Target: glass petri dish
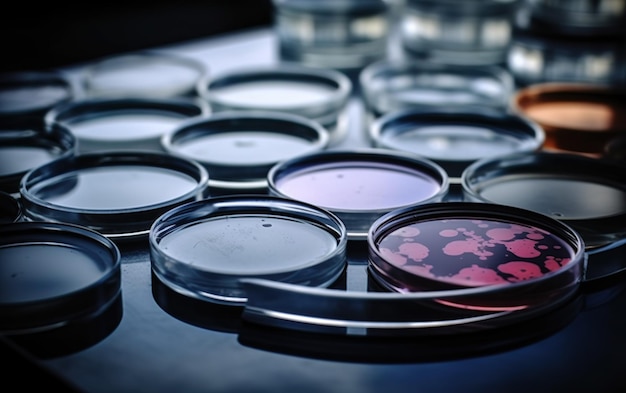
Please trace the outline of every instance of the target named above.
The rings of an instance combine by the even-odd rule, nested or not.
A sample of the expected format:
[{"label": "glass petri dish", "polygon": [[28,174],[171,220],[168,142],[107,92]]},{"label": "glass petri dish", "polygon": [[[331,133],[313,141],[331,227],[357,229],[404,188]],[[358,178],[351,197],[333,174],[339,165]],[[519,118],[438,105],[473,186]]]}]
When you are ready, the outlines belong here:
[{"label": "glass petri dish", "polygon": [[386,0],[273,0],[276,35],[278,39],[278,56],[284,62],[291,62],[319,68],[329,68],[347,71],[357,70],[370,63],[384,58],[387,53],[388,34],[390,30],[390,4]]},{"label": "glass petri dish", "polygon": [[388,290],[404,293],[431,291],[476,289],[467,299],[439,299],[442,305],[488,311],[512,311],[561,303],[575,293],[584,276],[586,258],[584,241],[576,231],[559,221],[539,213],[497,204],[462,202],[451,202],[446,204],[430,204],[391,212],[374,223],[368,235],[369,271],[374,280]]},{"label": "glass petri dish", "polygon": [[234,69],[216,76],[199,87],[199,95],[205,99],[214,112],[242,110],[275,111],[304,116],[318,122],[330,132],[331,144],[339,143],[348,133],[346,108],[352,89],[352,83],[349,78],[340,72],[328,69],[317,69],[295,65],[280,64],[276,66]]},{"label": "glass petri dish", "polygon": [[153,273],[161,282],[177,292],[189,297],[225,305],[243,305],[247,300],[247,295],[239,280],[246,278],[259,278],[313,287],[325,287],[331,285],[345,269],[347,236],[344,224],[332,213],[305,203],[270,196],[252,195],[238,195],[211,198],[182,205],[164,214],[155,221],[150,232],[150,253]]},{"label": "glass petri dish", "polygon": [[267,193],[267,174],[271,167],[281,161],[305,154],[323,150],[328,146],[329,140],[328,132],[316,122],[300,116],[283,113],[260,111],[231,111],[216,113],[207,118],[189,122],[163,137],[161,141],[163,147],[168,153],[196,161],[205,167],[211,175],[209,182],[212,195],[244,193]]},{"label": "glass petri dish", "polygon": [[401,25],[400,39],[406,55],[440,63],[468,65],[491,65],[503,63],[510,40],[513,22],[520,0],[406,0],[405,8],[400,20]]},{"label": "glass petri dish", "polygon": [[131,54],[119,55],[104,58],[84,68],[81,78],[83,88],[87,97],[98,98],[153,98],[196,97],[197,85],[204,82],[208,77],[208,68],[202,63],[194,59],[175,55],[146,51]]},{"label": "glass petri dish", "polygon": [[0,226],[0,333],[8,335],[21,335],[39,333],[60,328],[89,316],[103,312],[121,293],[120,252],[115,244],[101,235],[86,228],[69,224],[37,222],[18,222]]},{"label": "glass petri dish", "polygon": [[181,204],[207,197],[208,174],[205,168],[193,161],[160,153],[136,152],[109,152],[101,153],[83,154],[56,160],[36,168],[27,173],[21,181],[20,191],[25,221],[37,221],[60,222],[86,226],[117,242],[147,238],[150,227],[155,219],[166,211]]},{"label": "glass petri dish", "polygon": [[92,98],[60,104],[46,113],[44,120],[47,125],[59,123],[68,128],[77,139],[77,146],[79,154],[102,151],[124,150],[137,151],[155,151],[162,152],[161,139],[162,135],[170,132],[186,121],[207,116],[209,112],[208,105],[199,99],[172,98],[167,99],[122,98],[98,99]]},{"label": "glass petri dish", "polygon": [[17,198],[12,195],[2,191],[0,191],[0,224],[4,224],[16,222],[20,221],[22,216],[22,208],[20,202]]},{"label": "glass petri dish", "polygon": [[360,73],[359,78],[365,105],[369,116],[374,119],[393,111],[411,108],[429,108],[441,106],[451,106],[463,108],[465,106],[485,106],[500,109],[507,109],[514,90],[513,78],[506,69],[496,66],[461,66],[449,64],[440,64],[425,62],[397,61],[386,60],[370,64]]},{"label": "glass petri dish", "polygon": [[542,150],[575,153],[594,157],[602,156],[606,144],[612,139],[626,132],[626,90],[620,88],[603,85],[570,83],[542,83],[529,86],[519,90],[514,96],[512,102],[512,110],[527,117],[537,123],[545,130],[546,140]]},{"label": "glass petri dish", "polygon": [[19,128],[40,127],[41,119],[45,113],[56,105],[73,99],[77,96],[77,92],[70,80],[60,73],[52,71],[20,71],[0,74],[0,128],[7,128],[12,127]]},{"label": "glass petri dish", "polygon": [[545,138],[545,133],[539,125],[519,115],[496,109],[473,107],[455,108],[408,109],[394,112],[383,116],[373,123],[370,129],[371,140],[375,147],[403,151],[425,157],[437,163],[445,169],[452,183],[459,183],[462,172],[469,165],[479,159],[518,152],[536,151],[542,148]]},{"label": "glass petri dish", "polygon": [[548,152],[535,152],[533,153],[520,153],[480,160],[469,166],[462,174],[462,186],[464,195],[467,200],[502,204],[532,210],[566,223],[577,231],[585,241],[586,247],[590,250],[626,239],[626,229],[623,224],[626,217],[626,168],[610,162],[570,153]]},{"label": "glass petri dish", "polygon": [[46,128],[41,124],[36,128],[14,128],[0,129],[0,191],[19,197],[20,180],[29,170],[57,159],[76,155],[77,141],[73,134],[65,127],[61,125],[55,125]]},{"label": "glass petri dish", "polygon": [[441,201],[448,191],[448,177],[444,169],[432,161],[409,154],[380,149],[359,149],[357,150],[330,150],[296,157],[276,164],[268,173],[269,194],[301,201],[318,206],[334,213],[344,222],[351,240],[365,240],[369,227],[375,219],[393,209],[433,201]]}]

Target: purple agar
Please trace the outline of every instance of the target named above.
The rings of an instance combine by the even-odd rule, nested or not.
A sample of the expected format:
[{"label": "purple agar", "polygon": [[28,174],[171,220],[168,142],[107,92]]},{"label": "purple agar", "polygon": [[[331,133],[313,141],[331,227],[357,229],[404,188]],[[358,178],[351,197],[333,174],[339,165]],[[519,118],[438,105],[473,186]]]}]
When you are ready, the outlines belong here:
[{"label": "purple agar", "polygon": [[381,215],[396,208],[437,200],[447,192],[448,182],[445,171],[432,162],[412,156],[381,150],[372,149],[357,151],[329,151],[303,156],[277,164],[269,173],[270,194],[276,195],[306,202],[326,209],[335,213],[345,222],[349,232],[354,238],[365,235],[370,224]]}]

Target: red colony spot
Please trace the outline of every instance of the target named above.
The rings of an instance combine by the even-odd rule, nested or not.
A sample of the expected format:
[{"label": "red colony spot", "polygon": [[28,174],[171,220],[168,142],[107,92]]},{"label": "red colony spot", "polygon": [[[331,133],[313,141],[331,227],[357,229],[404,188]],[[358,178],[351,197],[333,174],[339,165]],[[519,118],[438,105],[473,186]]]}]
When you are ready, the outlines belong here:
[{"label": "red colony spot", "polygon": [[507,249],[518,257],[523,258],[534,258],[542,254],[535,248],[536,242],[532,240],[526,239],[520,239],[509,242],[503,243]]},{"label": "red colony spot", "polygon": [[530,239],[537,240],[542,240],[545,236],[542,234],[538,232],[530,232],[532,233],[528,233],[526,237]]},{"label": "red colony spot", "polygon": [[448,229],[440,231],[439,235],[443,237],[453,237],[458,235],[458,232],[455,230],[451,229]]},{"label": "red colony spot", "polygon": [[486,259],[486,257],[494,255],[493,253],[485,250],[481,247],[481,242],[473,239],[466,240],[453,241],[449,243],[443,248],[443,252],[448,255],[453,256],[457,256],[461,255],[465,253],[471,253],[477,256],[481,259]]},{"label": "red colony spot", "polygon": [[407,258],[403,256],[398,253],[396,253],[391,250],[387,248],[381,248],[380,251],[383,258],[387,261],[397,266],[401,266],[405,264],[407,260]]},{"label": "red colony spot", "polygon": [[548,248],[548,246],[544,245],[538,245],[537,248],[541,250],[547,250]]},{"label": "red colony spot", "polygon": [[431,271],[433,267],[432,265],[406,265],[402,267],[406,271],[410,273],[424,277],[435,278],[435,277],[431,272]]},{"label": "red colony spot", "polygon": [[497,272],[492,269],[484,268],[478,266],[474,264],[470,267],[463,268],[456,274],[445,280],[454,283],[468,286],[480,286],[498,284],[507,282],[506,280],[497,274]]},{"label": "red colony spot", "polygon": [[409,243],[404,243],[399,246],[399,250],[400,254],[405,255],[409,258],[419,262],[428,257],[429,253],[429,248],[420,243],[413,242]]},{"label": "red colony spot", "polygon": [[533,263],[521,261],[514,261],[505,263],[498,266],[498,268],[501,272],[509,274],[516,278],[509,281],[520,281],[540,277],[543,275],[539,267]]},{"label": "red colony spot", "polygon": [[495,228],[487,231],[486,234],[489,238],[499,241],[505,241],[510,240],[514,238],[516,234],[516,232],[508,228]]}]

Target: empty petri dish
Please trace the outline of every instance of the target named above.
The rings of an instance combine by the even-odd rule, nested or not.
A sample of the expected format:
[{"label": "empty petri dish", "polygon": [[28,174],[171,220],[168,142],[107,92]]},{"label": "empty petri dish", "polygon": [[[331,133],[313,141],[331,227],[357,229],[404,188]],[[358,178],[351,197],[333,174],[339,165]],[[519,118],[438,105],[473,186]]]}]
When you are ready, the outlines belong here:
[{"label": "empty petri dish", "polygon": [[0,333],[10,335],[33,334],[60,328],[89,316],[103,312],[121,293],[120,252],[115,244],[101,235],[86,228],[69,224],[36,222],[18,222],[0,226]]},{"label": "empty petri dish", "polygon": [[125,98],[95,99],[91,98],[61,104],[46,113],[44,120],[47,125],[58,123],[62,124],[69,129],[76,138],[78,152],[82,154],[91,152],[119,150],[144,151],[157,151],[162,152],[161,139],[163,135],[172,131],[186,121],[207,116],[209,112],[208,105],[199,99],[172,98],[167,99]]},{"label": "empty petri dish", "polygon": [[500,64],[504,62],[506,51],[510,42],[513,22],[520,0],[406,0],[404,12],[400,18],[401,25],[400,38],[404,50],[409,57],[416,57],[447,64],[476,65]]},{"label": "empty petri dish", "polygon": [[45,113],[56,105],[74,99],[77,95],[76,90],[67,77],[59,72],[51,71],[24,71],[20,72],[12,72],[0,74],[0,127],[5,128],[14,127],[18,128],[39,127]]},{"label": "empty petri dish", "polygon": [[428,108],[442,106],[446,107],[483,106],[503,109],[507,109],[514,90],[513,78],[506,69],[496,66],[465,66],[424,62],[398,61],[385,60],[370,64],[360,73],[359,78],[366,109],[370,117],[374,119],[390,112],[410,108]]},{"label": "empty petri dish", "polygon": [[274,27],[278,40],[278,55],[282,61],[298,63],[309,66],[323,68],[332,68],[345,71],[357,70],[374,61],[384,58],[387,53],[388,34],[391,30],[390,23],[390,4],[386,0],[273,0],[275,23]]},{"label": "empty petri dish", "polygon": [[194,59],[175,55],[147,51],[130,54],[118,55],[104,58],[84,68],[82,75],[82,85],[87,97],[128,98],[169,98],[185,96],[190,97],[196,96],[197,90],[197,84],[202,83],[208,78],[208,68],[202,63]]},{"label": "empty petri dish", "polygon": [[162,137],[162,146],[168,153],[196,161],[204,166],[210,174],[209,184],[212,195],[240,193],[267,193],[267,174],[271,167],[281,161],[297,156],[322,150],[326,148],[329,142],[328,131],[316,122],[300,116],[283,113],[258,111],[231,111],[216,113],[207,118],[189,122]]},{"label": "empty petri dish", "polygon": [[368,235],[369,271],[374,280],[388,290],[404,293],[472,289],[477,290],[466,299],[440,299],[442,305],[488,311],[512,311],[561,303],[575,294],[584,276],[586,258],[584,241],[575,230],[559,221],[536,212],[497,204],[464,202],[450,202],[442,204],[431,204],[394,211],[382,217],[373,224]]},{"label": "empty petri dish", "polygon": [[611,162],[570,153],[554,152],[536,152],[532,153],[520,153],[480,160],[469,166],[462,174],[462,186],[464,195],[467,200],[502,204],[532,210],[566,223],[579,232],[589,250],[608,245],[626,239],[626,229],[623,224],[626,217],[626,168]]},{"label": "empty petri dish", "polygon": [[0,129],[0,190],[15,196],[19,196],[20,180],[30,170],[60,158],[76,155],[76,138],[64,125],[56,125],[45,128],[42,123],[37,127]]},{"label": "empty petri dish", "polygon": [[318,122],[330,132],[331,144],[339,143],[348,133],[346,108],[352,89],[352,83],[349,78],[340,72],[328,69],[317,69],[294,65],[282,65],[253,68],[239,68],[217,75],[199,88],[199,95],[207,101],[213,112],[240,110],[279,111],[306,117]]},{"label": "empty petri dish", "polygon": [[268,173],[269,194],[306,202],[333,212],[345,223],[350,240],[365,240],[369,227],[375,219],[393,209],[433,201],[441,201],[446,194],[449,186],[447,173],[437,164],[429,160],[411,154],[381,149],[360,149],[356,150],[330,150],[296,157],[276,164]]},{"label": "empty petri dish", "polygon": [[568,152],[598,157],[602,155],[606,144],[612,139],[626,132],[626,90],[605,85],[570,83],[539,83],[520,89],[514,96],[512,102],[512,110],[523,115],[537,123],[544,129],[546,136],[543,150]]},{"label": "empty petri dish", "polygon": [[301,202],[268,196],[252,195],[238,195],[211,198],[182,205],[164,214],[155,221],[150,231],[150,254],[153,273],[161,282],[179,293],[189,297],[227,305],[244,305],[248,296],[239,281],[244,278],[259,278],[314,287],[325,287],[331,285],[345,269],[347,236],[344,224],[334,215],[322,209]]},{"label": "empty petri dish", "polygon": [[207,197],[208,174],[205,168],[193,161],[160,153],[136,152],[110,152],[83,154],[56,160],[33,169],[22,178],[20,189],[25,221],[63,222],[85,226],[117,241],[133,240],[147,238],[150,227],[154,220],[166,211],[181,204]]},{"label": "empty petri dish", "polygon": [[2,191],[0,191],[0,224],[4,224],[8,223],[17,222],[21,220],[22,210],[20,202],[17,198],[12,195]]},{"label": "empty petri dish", "polygon": [[473,107],[464,108],[441,108],[409,109],[393,112],[381,117],[371,125],[370,132],[372,142],[375,147],[404,151],[430,159],[444,168],[454,183],[458,183],[463,170],[474,161],[484,158],[517,152],[536,151],[542,147],[545,137],[544,131],[535,123],[519,115],[496,109]]}]

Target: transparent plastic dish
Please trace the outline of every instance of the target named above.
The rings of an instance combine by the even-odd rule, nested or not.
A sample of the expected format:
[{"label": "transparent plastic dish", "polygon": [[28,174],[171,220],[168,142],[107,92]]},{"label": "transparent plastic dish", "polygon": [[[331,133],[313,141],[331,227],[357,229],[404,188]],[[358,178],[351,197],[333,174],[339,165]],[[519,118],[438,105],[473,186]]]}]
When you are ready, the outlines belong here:
[{"label": "transparent plastic dish", "polygon": [[443,167],[454,182],[458,182],[463,171],[467,166],[479,159],[518,152],[539,151],[545,142],[545,133],[540,126],[524,117],[501,110],[476,107],[465,108],[442,108],[408,109],[387,114],[374,122],[370,128],[371,141],[375,147],[407,152],[430,159]]},{"label": "transparent plastic dish", "polygon": [[87,227],[117,241],[132,240],[146,238],[153,221],[164,212],[184,203],[205,198],[208,194],[208,174],[205,168],[196,162],[162,153],[134,152],[112,152],[84,154],[57,160],[33,169],[24,176],[21,182],[20,191],[25,220],[70,223]]},{"label": "transparent plastic dish", "polygon": [[393,209],[433,201],[441,201],[448,192],[449,182],[447,173],[437,164],[429,160],[411,154],[381,149],[358,149],[356,150],[332,150],[306,155],[283,161],[275,165],[268,174],[269,194],[301,201],[315,205],[330,211],[342,219],[347,228],[350,239],[357,240],[365,240],[369,227],[375,219]]},{"label": "transparent plastic dish", "polygon": [[324,150],[328,146],[329,138],[327,130],[317,123],[301,116],[265,111],[230,111],[217,113],[207,118],[189,122],[162,137],[161,142],[164,150],[171,154],[196,161],[207,169],[211,177],[209,181],[212,195],[251,193],[267,194],[267,172],[277,163],[300,155]]},{"label": "transparent plastic dish", "polygon": [[16,222],[20,221],[22,216],[22,208],[20,203],[18,199],[12,195],[2,191],[0,191],[0,224],[4,224]]},{"label": "transparent plastic dish", "polygon": [[150,232],[150,251],[152,270],[158,280],[173,290],[188,297],[226,305],[243,305],[247,300],[247,294],[240,281],[245,278],[259,278],[313,287],[326,287],[333,283],[344,270],[346,263],[346,251],[347,237],[344,224],[331,213],[305,203],[268,196],[248,195],[238,195],[212,198],[183,205],[165,213],[154,222]]},{"label": "transparent plastic dish", "polygon": [[382,216],[373,223],[368,233],[368,275],[377,284],[366,292],[311,288],[259,279],[244,280],[244,284],[249,296],[243,315],[244,321],[291,330],[350,336],[446,336],[482,332],[514,325],[557,310],[577,296],[584,279],[586,257],[584,241],[572,228],[561,222],[535,212],[495,204],[464,202],[437,202],[394,210]]},{"label": "transparent plastic dish", "polygon": [[81,76],[82,85],[87,97],[96,98],[153,98],[195,97],[197,92],[197,85],[205,82],[209,74],[208,68],[201,62],[192,58],[168,54],[146,51],[131,54],[119,55],[103,58],[86,67]]},{"label": "transparent plastic dish", "polygon": [[83,227],[68,224],[36,222],[18,222],[0,226],[0,332],[7,335],[30,334],[57,329],[94,314],[102,313],[121,294],[121,255],[116,245],[110,240],[95,232]]},{"label": "transparent plastic dish", "polygon": [[607,160],[601,160],[576,154],[559,152],[536,152],[532,153],[520,153],[480,160],[474,163],[465,170],[462,176],[462,186],[464,195],[467,200],[502,204],[535,211],[566,223],[580,233],[585,241],[586,247],[590,250],[626,240],[626,182],[626,167],[618,165]]},{"label": "transparent plastic dish", "polygon": [[164,134],[169,133],[186,121],[206,117],[209,113],[208,106],[202,100],[177,98],[163,99],[120,98],[110,99],[87,99],[61,104],[49,111],[44,118],[45,123],[49,125],[60,123],[67,127],[77,139],[78,152],[82,154],[91,152],[120,150],[133,151],[155,151],[162,152],[161,139]]},{"label": "transparent plastic dish", "polygon": [[54,125],[48,128],[41,124],[37,127],[0,129],[0,190],[15,196],[19,196],[20,181],[25,174],[32,169],[58,159],[75,155],[77,151],[77,142],[75,137],[64,125]]},{"label": "transparent plastic dish", "polygon": [[352,83],[348,77],[340,72],[329,69],[319,69],[295,65],[280,64],[273,66],[234,69],[215,76],[199,88],[199,95],[207,101],[213,112],[241,110],[285,112],[291,114],[303,116],[318,122],[329,131],[332,145],[338,143],[345,137],[348,130],[346,109],[352,89]]}]

